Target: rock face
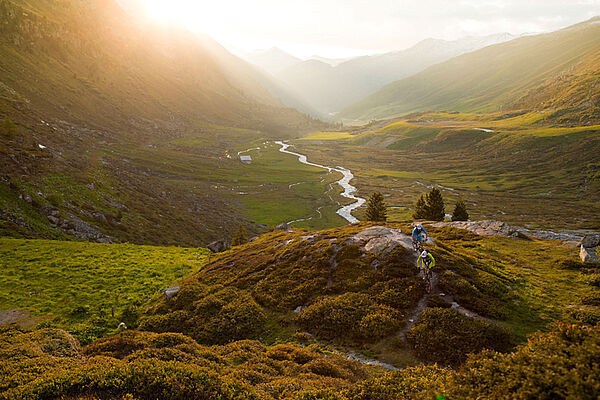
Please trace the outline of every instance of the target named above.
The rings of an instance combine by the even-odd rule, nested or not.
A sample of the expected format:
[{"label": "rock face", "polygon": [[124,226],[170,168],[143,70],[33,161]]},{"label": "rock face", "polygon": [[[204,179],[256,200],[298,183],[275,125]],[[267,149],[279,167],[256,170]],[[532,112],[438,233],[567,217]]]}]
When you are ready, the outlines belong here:
[{"label": "rock face", "polygon": [[502,221],[490,220],[484,220],[482,221],[466,221],[446,222],[432,223],[431,226],[436,227],[441,227],[448,226],[461,229],[465,229],[477,234],[487,236],[503,236],[516,238],[531,237],[548,240],[574,241],[579,242],[584,234],[582,231],[564,231],[558,232],[547,230],[541,230],[529,229],[517,226],[512,226]]},{"label": "rock face", "polygon": [[168,300],[169,300],[175,296],[179,290],[180,288],[180,286],[176,286],[165,289],[164,288],[164,293],[167,299]]},{"label": "rock face", "polygon": [[225,240],[221,240],[210,243],[207,247],[210,250],[214,253],[217,253],[222,252],[228,249],[228,242]]},{"label": "rock face", "polygon": [[582,247],[587,248],[594,248],[600,246],[600,234],[596,235],[588,235],[583,238],[581,242]]},{"label": "rock face", "polygon": [[588,248],[583,246],[581,246],[580,253],[580,257],[583,262],[600,263],[600,259],[598,251],[599,247]]},{"label": "rock face", "polygon": [[467,221],[445,222],[435,223],[430,226],[437,227],[441,227],[448,226],[468,230],[479,235],[488,236],[520,237],[519,233],[523,233],[524,230],[520,228],[512,226],[502,221],[490,220],[484,220],[482,221]]},{"label": "rock face", "polygon": [[395,249],[399,245],[411,250],[413,249],[412,244],[412,239],[399,230],[380,226],[368,228],[353,236],[348,241],[352,243],[365,243],[363,249],[368,252],[377,253],[384,255],[389,253]]},{"label": "rock face", "polygon": [[583,238],[581,242],[580,257],[583,262],[600,263],[600,234],[596,234],[592,235],[588,235]]}]

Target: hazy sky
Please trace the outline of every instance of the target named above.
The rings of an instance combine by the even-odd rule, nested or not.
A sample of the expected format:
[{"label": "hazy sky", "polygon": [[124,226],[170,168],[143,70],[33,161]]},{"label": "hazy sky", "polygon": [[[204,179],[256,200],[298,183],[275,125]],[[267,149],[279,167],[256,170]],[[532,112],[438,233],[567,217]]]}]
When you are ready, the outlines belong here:
[{"label": "hazy sky", "polygon": [[143,2],[154,17],[182,22],[194,30],[208,34],[234,51],[259,49],[277,46],[297,56],[306,57],[315,54],[330,57],[343,57],[404,49],[423,39],[431,37],[451,40],[470,35],[483,35],[502,32],[517,34],[555,30],[600,15],[600,0],[370,0],[138,0]]}]

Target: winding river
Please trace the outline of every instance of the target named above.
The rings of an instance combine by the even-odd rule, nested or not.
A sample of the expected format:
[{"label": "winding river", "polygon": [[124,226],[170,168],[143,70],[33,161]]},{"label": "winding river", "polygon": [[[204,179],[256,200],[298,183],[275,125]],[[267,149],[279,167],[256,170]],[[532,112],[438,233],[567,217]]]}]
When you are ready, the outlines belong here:
[{"label": "winding river", "polygon": [[343,175],[342,179],[335,182],[345,190],[340,195],[344,197],[355,201],[355,202],[340,208],[335,212],[350,223],[360,222],[357,218],[352,215],[352,211],[363,205],[366,201],[365,199],[354,195],[357,189],[349,183],[355,177],[350,170],[339,166],[335,167],[329,167],[307,161],[307,156],[287,150],[292,145],[282,142],[284,141],[276,141],[274,142],[282,147],[279,150],[280,152],[296,156],[299,162],[308,165],[328,170],[330,172],[337,172]]}]

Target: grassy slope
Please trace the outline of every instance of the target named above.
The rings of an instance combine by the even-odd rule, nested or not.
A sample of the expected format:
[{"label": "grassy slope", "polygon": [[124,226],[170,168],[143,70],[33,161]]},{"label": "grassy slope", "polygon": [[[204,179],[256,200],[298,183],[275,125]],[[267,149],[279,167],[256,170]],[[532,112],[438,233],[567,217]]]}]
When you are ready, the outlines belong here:
[{"label": "grassy slope", "polygon": [[[238,163],[224,161],[225,152],[266,137],[282,138],[324,125],[279,104],[254,78],[255,71],[210,40],[181,30],[155,26],[128,16],[112,1],[84,2],[39,0],[23,2],[1,0],[0,14],[5,21],[0,28],[0,166],[2,171],[0,229],[4,235],[24,237],[71,238],[78,235],[52,226],[44,214],[44,207],[56,207],[61,213],[60,219],[72,221],[78,218],[114,240],[142,243],[195,245],[229,237],[241,222],[252,232],[258,231],[253,223],[277,223],[296,218],[294,211],[303,203],[296,201],[289,215],[282,212],[267,220],[258,208],[265,195],[242,202],[229,186],[240,172]],[[286,198],[270,197],[271,205],[282,209],[290,206]],[[3,125],[8,119],[15,123],[10,130]],[[23,196],[33,197],[33,203],[22,200]],[[298,219],[306,214],[298,211]],[[222,192],[216,186],[226,186]]]},{"label": "grassy slope", "polygon": [[[532,98],[517,105],[537,108],[546,100],[557,98],[579,91],[585,91],[592,76],[597,76],[597,55],[600,50],[600,26],[597,18],[553,33],[521,38],[505,43],[488,47],[453,59],[430,68],[414,76],[391,84],[342,112],[343,117],[366,119],[390,117],[415,111],[436,110],[452,110],[464,112],[487,112],[496,111],[526,95],[531,90],[537,88],[550,78],[575,74],[577,79],[572,79],[537,101]],[[580,97],[571,100],[579,100],[574,106],[592,107],[584,104],[587,99]],[[581,66],[580,62],[592,63]],[[547,101],[547,105],[551,106],[552,101]]]},{"label": "grassy slope", "polygon": [[[554,126],[554,114],[536,112],[506,117],[503,113],[487,114],[426,113],[412,115],[403,119],[383,122],[345,132],[318,133],[296,142],[299,148],[317,162],[324,161],[342,163],[355,174],[359,194],[364,197],[375,191],[381,191],[386,196],[387,204],[395,208],[390,213],[394,221],[410,218],[410,211],[419,194],[427,190],[432,185],[440,185],[447,202],[446,212],[451,213],[455,199],[460,195],[464,198],[472,215],[477,218],[492,218],[523,225],[541,226],[553,229],[560,227],[598,229],[600,225],[598,203],[600,192],[599,168],[597,155],[600,150],[598,138],[599,126],[560,128]],[[483,132],[475,128],[489,129],[494,132]]]},{"label": "grassy slope", "polygon": [[[340,177],[325,170],[301,165],[294,157],[280,153],[276,144],[259,139],[243,144],[233,143],[237,137],[260,137],[258,132],[223,129],[221,134],[184,137],[172,140],[161,140],[150,146],[105,144],[96,148],[97,160],[77,179],[67,173],[47,172],[37,180],[15,179],[0,185],[0,200],[4,214],[11,218],[1,225],[4,236],[66,238],[68,234],[50,225],[50,221],[39,212],[45,207],[52,206],[60,210],[61,218],[74,214],[116,240],[144,243],[199,245],[222,238],[230,239],[241,222],[252,234],[258,231],[255,224],[274,225],[284,222],[313,217],[309,222],[298,222],[296,226],[318,228],[340,225],[344,222],[336,213],[339,188],[329,184]],[[245,153],[254,159],[251,165],[241,164],[236,152],[256,147],[262,148]],[[230,144],[220,149],[209,145],[214,140]],[[95,220],[91,213],[102,213],[108,220]],[[33,204],[18,198],[18,194],[31,196]],[[24,220],[19,224],[15,222],[18,217]]]},{"label": "grassy slope", "polygon": [[[184,332],[204,343],[218,343],[228,337],[241,339],[239,331],[230,331],[223,323],[233,311],[227,309],[228,299],[248,298],[234,308],[250,313],[264,313],[264,322],[236,317],[239,329],[250,337],[260,337],[270,342],[288,341],[293,330],[307,330],[321,340],[356,348],[400,365],[415,363],[415,359],[396,337],[417,300],[423,295],[423,289],[414,269],[414,259],[411,254],[401,251],[389,257],[381,256],[377,270],[371,268],[375,255],[360,256],[355,246],[343,244],[348,236],[369,226],[364,224],[318,232],[316,239],[303,239],[304,232],[285,233],[275,232],[223,256],[186,281],[174,302],[158,302],[149,310],[151,317],[143,319],[141,328],[160,332],[174,330]],[[440,247],[432,249],[437,260],[436,268],[441,277],[439,285],[444,294],[454,297],[455,301],[483,316],[497,321],[511,332],[514,341],[522,342],[527,334],[544,328],[552,321],[572,318],[571,311],[582,309],[585,296],[599,297],[597,289],[587,283],[593,272],[577,262],[577,250],[555,242],[483,237],[449,229],[432,229],[432,235],[437,238]],[[337,268],[331,269],[330,260],[333,255],[337,261]],[[299,315],[292,312],[299,306],[305,307]],[[596,317],[599,311],[592,307]]]},{"label": "grassy slope", "polygon": [[[65,394],[85,400],[133,394],[134,398],[156,397],[178,399],[205,398],[209,393],[227,398],[360,400],[366,398],[423,398],[459,390],[493,390],[493,382],[478,380],[479,385],[464,385],[471,377],[469,371],[417,366],[384,375],[382,369],[348,360],[325,343],[352,348],[402,366],[420,363],[412,352],[413,338],[406,344],[396,336],[415,301],[423,295],[420,278],[416,276],[413,255],[401,250],[386,256],[369,254],[361,256],[356,246],[346,244],[346,238],[370,225],[360,224],[316,233],[311,240],[303,231],[271,233],[217,257],[207,265],[205,253],[194,249],[10,239],[0,239],[1,266],[5,273],[1,287],[12,287],[0,295],[0,308],[25,307],[37,315],[56,317],[51,325],[65,328],[87,343],[99,336],[108,336],[81,349],[67,333],[52,329],[24,332],[0,330],[0,357],[5,367],[0,373],[0,398],[44,398]],[[457,302],[508,329],[514,342],[524,341],[526,334],[543,329],[553,320],[599,321],[600,315],[599,304],[598,271],[578,262],[575,249],[550,241],[481,237],[459,229],[428,229],[440,245],[434,248],[440,289]],[[458,333],[431,328],[426,333],[433,353],[459,350],[443,346]],[[176,281],[182,264],[187,276],[178,295],[168,303],[155,290]],[[493,362],[518,363],[519,357],[484,354],[477,356],[477,374],[484,374]],[[124,319],[133,328],[140,315],[142,328],[162,332],[182,331],[186,334],[139,332],[116,333],[116,324]],[[426,314],[445,318],[454,313],[430,302]],[[544,340],[570,340],[574,327],[567,326]],[[556,374],[562,382],[546,381],[547,390],[580,378]],[[464,318],[453,321],[468,330],[483,323]],[[481,337],[458,336],[460,347],[480,341]],[[523,385],[529,374],[502,384]],[[117,318],[107,315],[112,304],[117,306]],[[577,338],[596,332],[578,328]],[[508,371],[493,375],[493,381],[503,380]],[[307,307],[298,315],[292,311],[298,304]],[[406,336],[418,334],[422,320]],[[39,297],[30,296],[34,287],[39,287]],[[582,386],[572,386],[573,393],[581,393]],[[339,264],[330,269],[332,254]],[[302,331],[314,333],[319,343]],[[535,362],[547,363],[546,354]],[[370,267],[379,258],[378,269]],[[535,338],[528,346],[540,343]]]},{"label": "grassy slope", "polygon": [[[196,272],[207,261],[207,250],[189,248],[140,246],[128,244],[109,245],[78,242],[8,239],[0,239],[0,267],[2,271],[0,301],[0,310],[20,308],[30,311],[34,317],[41,318],[56,326],[66,328],[78,334],[79,338],[86,341],[113,331],[121,321],[131,322],[135,321],[135,309],[150,298],[157,295],[157,291],[181,281],[182,271],[186,275]],[[113,318],[111,307],[114,307],[115,316]]]}]

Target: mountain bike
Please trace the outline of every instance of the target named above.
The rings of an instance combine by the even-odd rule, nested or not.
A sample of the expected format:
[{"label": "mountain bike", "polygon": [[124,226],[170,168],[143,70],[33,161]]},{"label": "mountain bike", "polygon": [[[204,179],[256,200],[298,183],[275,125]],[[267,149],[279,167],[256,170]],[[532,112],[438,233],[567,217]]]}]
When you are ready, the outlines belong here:
[{"label": "mountain bike", "polygon": [[424,249],[422,245],[422,242],[413,240],[412,244],[415,251],[416,252],[419,254],[423,252]]},{"label": "mountain bike", "polygon": [[428,294],[431,292],[431,284],[432,272],[430,268],[428,267],[424,267],[423,270],[423,278],[425,282],[425,287],[427,295]]}]

